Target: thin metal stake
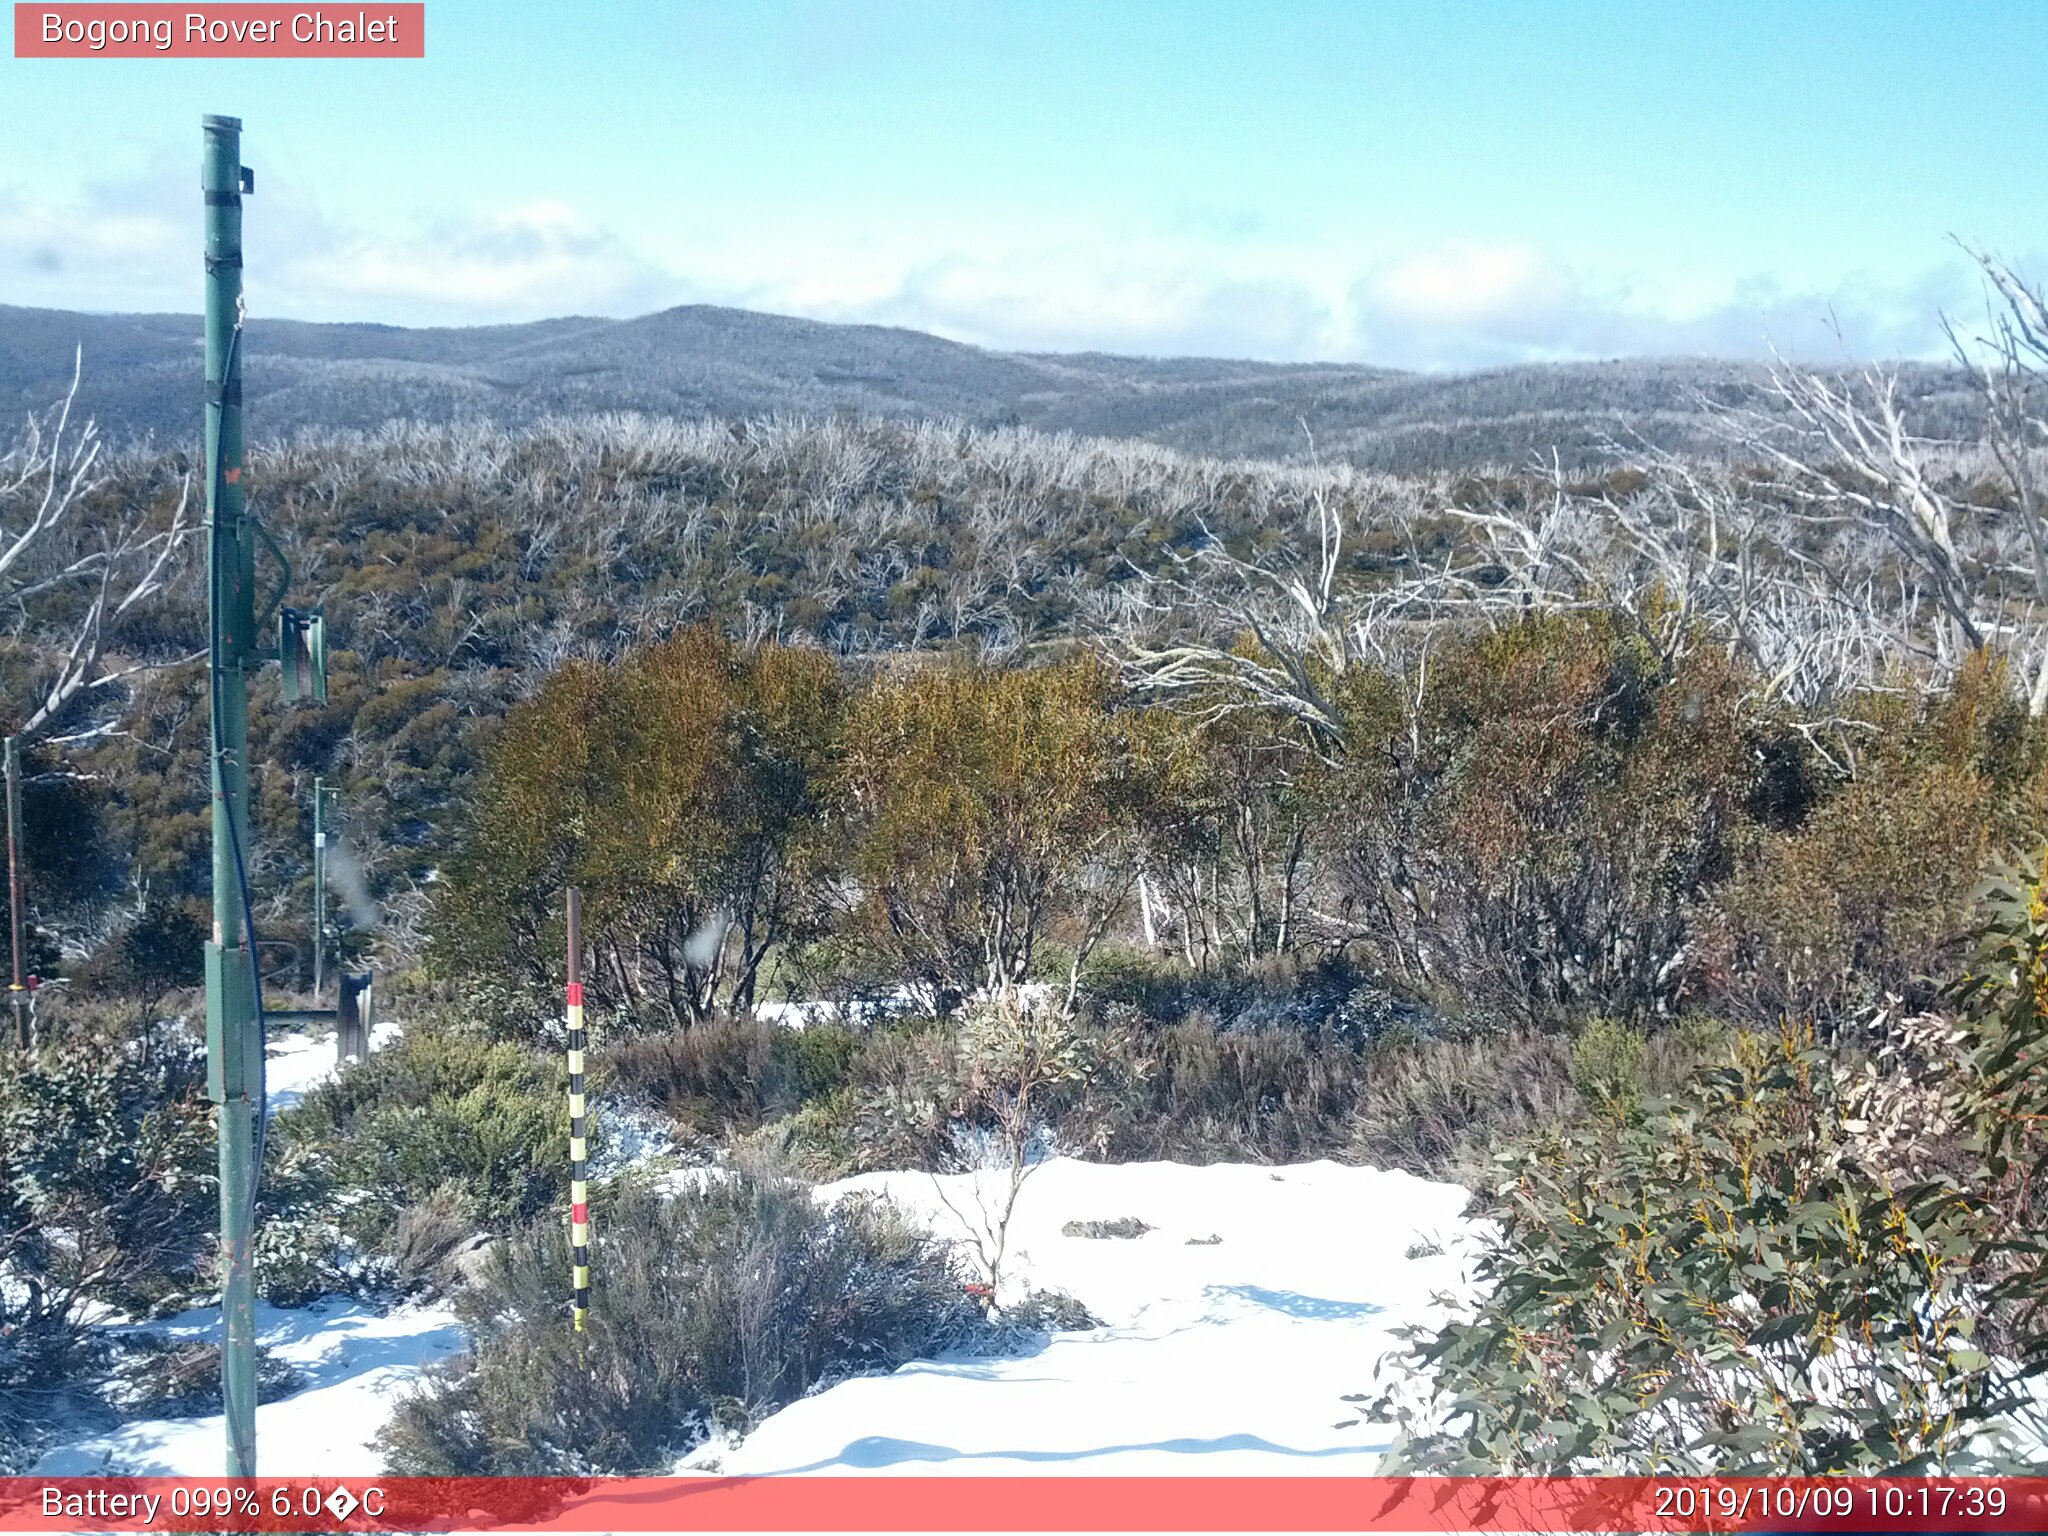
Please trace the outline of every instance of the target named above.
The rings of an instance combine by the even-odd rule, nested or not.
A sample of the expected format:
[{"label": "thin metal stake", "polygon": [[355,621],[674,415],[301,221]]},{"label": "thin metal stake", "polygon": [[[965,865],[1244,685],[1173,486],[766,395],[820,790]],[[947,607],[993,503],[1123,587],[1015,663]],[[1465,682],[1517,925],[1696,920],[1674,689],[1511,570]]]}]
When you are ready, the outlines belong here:
[{"label": "thin metal stake", "polygon": [[323,993],[326,928],[325,920],[326,892],[325,869],[327,836],[324,823],[324,806],[327,792],[320,777],[316,777],[314,785],[313,810],[313,991],[316,1003]]},{"label": "thin metal stake", "polygon": [[587,1182],[587,1131],[585,1089],[585,1050],[580,891],[571,887],[566,894],[567,943],[567,1048],[569,1080],[573,1318],[575,1332],[584,1333],[589,1302],[589,1220]]}]

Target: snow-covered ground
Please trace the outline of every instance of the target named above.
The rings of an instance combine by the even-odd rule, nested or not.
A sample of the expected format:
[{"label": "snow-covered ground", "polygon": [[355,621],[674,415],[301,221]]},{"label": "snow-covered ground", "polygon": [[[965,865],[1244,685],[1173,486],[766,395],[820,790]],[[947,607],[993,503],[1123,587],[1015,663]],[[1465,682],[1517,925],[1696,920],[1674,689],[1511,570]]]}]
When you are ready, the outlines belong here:
[{"label": "snow-covered ground", "polygon": [[[300,1032],[273,1037],[266,1052],[265,1083],[269,1112],[273,1115],[298,1105],[309,1091],[332,1076],[336,1066],[336,1049],[332,1033],[316,1036]],[[373,1024],[370,1046],[373,1052],[396,1038],[402,1030],[397,1023],[386,1021]]]},{"label": "snow-covered ground", "polygon": [[[1391,1433],[1352,1398],[1370,1391],[1397,1328],[1439,1323],[1452,1299],[1465,1300],[1484,1225],[1462,1217],[1467,1191],[1407,1175],[1320,1162],[1290,1166],[1145,1164],[1102,1165],[1055,1157],[1026,1181],[1009,1232],[1003,1291],[1008,1300],[1033,1287],[1070,1293],[1104,1326],[1054,1335],[1036,1352],[919,1361],[888,1375],[842,1381],[769,1417],[740,1443],[703,1446],[678,1468],[729,1473],[1070,1474],[1362,1474],[1376,1470]],[[464,1347],[462,1328],[446,1306],[408,1306],[387,1313],[335,1298],[307,1309],[258,1308],[259,1341],[300,1375],[301,1388],[257,1410],[258,1452],[267,1475],[365,1475],[383,1471],[372,1440],[425,1368]],[[135,1421],[48,1452],[34,1470],[47,1475],[140,1474],[215,1475],[221,1470],[223,1421],[216,1416]],[[1005,1174],[878,1173],[819,1188],[821,1201],[881,1192],[973,1259],[970,1226],[985,1227]],[[272,1110],[293,1104],[334,1070],[332,1041],[294,1034],[274,1043],[268,1064]],[[209,1307],[151,1323],[109,1323],[109,1332],[144,1331],[174,1340],[216,1340],[219,1312]],[[666,1145],[657,1127],[622,1122],[614,1153],[624,1162],[643,1161]],[[1137,1236],[1088,1236],[1062,1229],[1086,1223],[1143,1224]],[[719,1175],[699,1167],[667,1175],[676,1184]]]},{"label": "snow-covered ground", "polygon": [[[288,1398],[258,1406],[256,1420],[260,1462],[267,1475],[368,1475],[382,1471],[382,1458],[369,1443],[426,1364],[462,1349],[465,1340],[453,1312],[442,1306],[403,1307],[384,1314],[358,1303],[332,1298],[302,1309],[257,1308],[258,1343],[294,1368],[304,1385]],[[43,1455],[35,1470],[46,1475],[218,1475],[223,1469],[224,1426],[221,1414],[200,1417],[130,1421],[115,1430],[59,1447]],[[272,1040],[266,1062],[269,1104],[272,1114],[297,1103],[336,1069],[333,1037],[294,1033]],[[219,1308],[209,1306],[153,1322],[108,1327],[108,1333],[145,1332],[176,1341],[218,1341]],[[372,1049],[396,1037],[398,1025],[376,1025]]]},{"label": "snow-covered ground", "polygon": [[[1371,1473],[1390,1437],[1345,1397],[1372,1389],[1375,1364],[1394,1343],[1392,1329],[1442,1317],[1438,1293],[1464,1293],[1476,1229],[1460,1217],[1467,1191],[1406,1175],[1321,1162],[1290,1166],[1144,1164],[1100,1165],[1055,1158],[1026,1182],[1011,1228],[1005,1283],[1068,1290],[1106,1326],[1057,1335],[1039,1352],[1024,1357],[943,1359],[842,1383],[772,1415],[737,1447],[706,1447],[685,1465],[733,1473],[1190,1474],[1257,1475]],[[822,1188],[821,1199],[859,1190],[883,1191],[946,1236],[966,1236],[958,1211],[976,1219],[975,1179],[991,1199],[1002,1176],[882,1173]],[[1152,1229],[1134,1238],[1064,1236],[1066,1223],[1136,1219]]]},{"label": "snow-covered ground", "polygon": [[[295,1368],[306,1385],[289,1397],[257,1407],[256,1426],[260,1463],[265,1475],[372,1475],[382,1471],[382,1456],[369,1444],[424,1365],[461,1349],[465,1339],[453,1313],[443,1307],[405,1307],[382,1315],[360,1304],[331,1298],[299,1310],[257,1306],[258,1343]],[[42,1475],[217,1475],[223,1470],[224,1424],[221,1414],[200,1417],[132,1421],[106,1433],[46,1453],[34,1469]],[[177,1340],[217,1341],[219,1334],[219,1309],[203,1308],[139,1328]]]},{"label": "snow-covered ground", "polygon": [[[1004,1294],[1031,1287],[1068,1291],[1105,1326],[1055,1335],[1035,1354],[915,1362],[890,1375],[845,1381],[771,1416],[738,1446],[707,1446],[687,1463],[731,1472],[1082,1473],[1359,1473],[1373,1471],[1389,1435],[1344,1397],[1368,1390],[1395,1328],[1441,1317],[1440,1292],[1464,1293],[1476,1229],[1460,1217],[1466,1191],[1406,1175],[1321,1162],[1283,1167],[1089,1164],[1061,1157],[1039,1166],[1025,1184],[1010,1231]],[[267,1475],[365,1475],[383,1470],[371,1443],[399,1399],[426,1367],[465,1343],[453,1312],[435,1305],[385,1313],[336,1298],[306,1309],[258,1308],[259,1342],[300,1372],[303,1388],[257,1410],[258,1456]],[[137,1421],[48,1452],[35,1470],[47,1475],[128,1474],[215,1475],[221,1469],[223,1421],[217,1416]],[[821,1200],[866,1190],[885,1193],[943,1237],[965,1239],[979,1188],[992,1200],[1001,1175],[885,1173],[820,1188]],[[273,1111],[294,1103],[333,1070],[332,1040],[290,1035],[272,1045],[268,1076]],[[217,1339],[217,1308],[131,1326],[176,1339]],[[1130,1238],[1065,1236],[1065,1224],[1134,1219],[1150,1229]]]}]

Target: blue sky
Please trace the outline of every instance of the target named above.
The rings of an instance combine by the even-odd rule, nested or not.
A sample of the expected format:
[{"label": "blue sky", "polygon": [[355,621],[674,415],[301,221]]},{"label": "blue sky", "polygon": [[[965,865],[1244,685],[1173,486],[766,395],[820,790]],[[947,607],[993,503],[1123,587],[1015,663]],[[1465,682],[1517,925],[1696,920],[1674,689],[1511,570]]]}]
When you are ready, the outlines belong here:
[{"label": "blue sky", "polygon": [[1440,369],[1540,358],[1682,352],[1927,355],[1940,351],[1937,314],[1981,302],[1954,234],[2048,278],[2048,0],[1969,4],[1669,3],[1509,0],[1492,3],[999,3],[429,0],[425,61],[0,61],[0,302],[96,309],[193,309],[198,297],[197,118],[208,110],[242,115],[259,190],[248,211],[250,305],[257,314],[433,325],[518,320],[570,312],[625,315],[692,301],[912,326],[991,346],[1354,360]]}]

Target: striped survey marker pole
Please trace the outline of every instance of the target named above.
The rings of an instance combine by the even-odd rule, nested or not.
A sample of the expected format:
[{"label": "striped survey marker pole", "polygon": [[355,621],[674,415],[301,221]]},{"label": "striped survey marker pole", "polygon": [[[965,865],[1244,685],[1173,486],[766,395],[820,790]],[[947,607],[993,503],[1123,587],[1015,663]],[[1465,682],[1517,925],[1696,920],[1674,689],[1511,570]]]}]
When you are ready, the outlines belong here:
[{"label": "striped survey marker pole", "polygon": [[586,1045],[581,967],[581,928],[580,891],[571,887],[567,892],[567,1048],[569,1079],[571,1185],[571,1234],[574,1331],[582,1333],[585,1329],[589,1298],[589,1220],[587,1180],[587,1127],[585,1089],[585,1055]]}]

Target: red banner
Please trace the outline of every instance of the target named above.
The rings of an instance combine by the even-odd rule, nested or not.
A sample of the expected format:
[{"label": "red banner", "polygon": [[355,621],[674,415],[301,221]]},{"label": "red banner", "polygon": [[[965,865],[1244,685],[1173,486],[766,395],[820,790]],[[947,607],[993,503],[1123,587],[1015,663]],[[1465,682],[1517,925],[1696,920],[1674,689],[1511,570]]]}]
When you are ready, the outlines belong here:
[{"label": "red banner", "polygon": [[486,1531],[609,1532],[955,1531],[1046,1532],[1836,1532],[2048,1532],[2048,1479],[1725,1478],[1011,1477],[824,1476],[776,1478],[338,1479],[0,1478],[0,1532],[167,1531],[280,1532]]},{"label": "red banner", "polygon": [[103,3],[14,4],[14,51],[17,58],[311,58],[424,58],[424,3],[300,5],[265,3],[220,3],[192,5]]}]

